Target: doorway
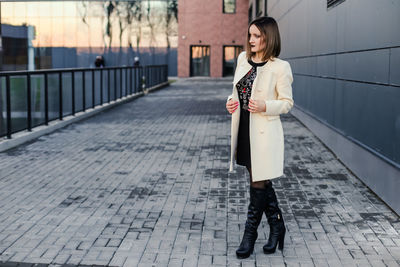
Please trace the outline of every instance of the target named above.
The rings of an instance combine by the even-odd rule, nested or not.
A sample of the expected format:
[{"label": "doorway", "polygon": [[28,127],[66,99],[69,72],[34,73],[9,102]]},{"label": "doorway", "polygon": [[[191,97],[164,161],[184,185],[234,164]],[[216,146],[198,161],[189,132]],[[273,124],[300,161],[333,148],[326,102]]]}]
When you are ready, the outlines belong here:
[{"label": "doorway", "polygon": [[233,76],[236,68],[236,64],[237,64],[236,60],[238,56],[243,49],[243,47],[241,46],[224,46],[223,49],[223,76]]},{"label": "doorway", "polygon": [[210,46],[191,46],[191,51],[190,72],[190,76],[210,76]]}]

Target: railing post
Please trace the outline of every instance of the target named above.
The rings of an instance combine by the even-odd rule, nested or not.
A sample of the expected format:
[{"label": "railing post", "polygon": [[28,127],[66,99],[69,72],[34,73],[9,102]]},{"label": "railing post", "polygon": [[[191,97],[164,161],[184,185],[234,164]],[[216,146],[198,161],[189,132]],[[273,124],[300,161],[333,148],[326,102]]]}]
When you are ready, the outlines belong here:
[{"label": "railing post", "polygon": [[85,96],[86,98],[85,89],[85,72],[83,69],[82,74],[82,103],[83,107],[82,108],[84,112],[85,110],[85,103],[86,105]]},{"label": "railing post", "polygon": [[139,70],[138,68],[134,68],[135,80],[134,93],[136,94],[138,91],[138,86],[140,85],[140,81]]},{"label": "railing post", "polygon": [[47,72],[44,73],[45,87],[45,125],[48,125],[49,119],[49,113],[48,96],[48,76]]},{"label": "railing post", "polygon": [[92,108],[96,107],[95,106],[95,73],[93,68],[92,73]]},{"label": "railing post", "polygon": [[103,103],[103,71],[104,70],[100,69],[100,105],[104,104]]},{"label": "railing post", "polygon": [[6,93],[7,111],[7,138],[11,139],[12,126],[11,121],[11,95],[10,80],[10,76],[8,75],[6,75]]},{"label": "railing post", "polygon": [[117,77],[116,71],[116,67],[114,70],[114,102],[117,98],[117,79],[116,75]]},{"label": "railing post", "polygon": [[146,80],[147,67],[146,66],[141,69],[142,73],[141,80],[141,89],[144,93],[148,82],[148,80]]},{"label": "railing post", "polygon": [[126,67],[125,72],[125,96],[129,95],[128,94],[128,67]]},{"label": "railing post", "polygon": [[130,95],[132,95],[133,88],[132,85],[132,80],[133,82],[132,76],[132,72],[133,68],[131,66],[129,69],[130,76],[129,74],[130,80],[130,88],[129,86],[130,90]]},{"label": "railing post", "polygon": [[28,72],[27,77],[27,130],[30,131],[32,130],[32,115],[31,110],[32,112],[31,101],[31,76]]},{"label": "railing post", "polygon": [[111,102],[110,101],[110,88],[111,84],[110,77],[111,77],[110,72],[111,72],[109,68],[108,70],[108,82],[107,80],[108,84],[108,87],[107,92],[108,90],[108,95],[107,99],[108,99],[107,103]]},{"label": "railing post", "polygon": [[62,73],[60,70],[59,75],[59,119],[62,120],[63,118],[63,98],[62,93],[63,95],[62,80]]},{"label": "railing post", "polygon": [[152,73],[153,75],[153,71],[152,67],[148,67],[147,69],[148,75],[148,83],[147,81],[148,86],[146,87],[151,87],[152,85],[153,79],[152,75],[153,77]]},{"label": "railing post", "polygon": [[74,117],[75,113],[75,72],[73,71],[71,72],[72,84],[72,90],[71,94],[72,98],[72,114]]},{"label": "railing post", "polygon": [[146,66],[145,70],[145,74],[146,78],[145,79],[146,83],[145,84],[146,88],[150,87],[151,86],[150,83],[150,67],[148,66]]},{"label": "railing post", "polygon": [[120,98],[122,98],[123,94],[122,92],[124,91],[122,90],[123,88],[122,73],[122,70],[124,69],[120,68],[119,67],[120,75]]}]

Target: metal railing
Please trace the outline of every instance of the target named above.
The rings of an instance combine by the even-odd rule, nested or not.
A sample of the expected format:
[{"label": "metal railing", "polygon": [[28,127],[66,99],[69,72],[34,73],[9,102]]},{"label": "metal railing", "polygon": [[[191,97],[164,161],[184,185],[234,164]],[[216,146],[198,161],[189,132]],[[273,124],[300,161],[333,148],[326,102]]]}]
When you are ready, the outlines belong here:
[{"label": "metal railing", "polygon": [[128,96],[142,93],[146,89],[168,81],[168,65],[151,65],[150,66],[116,67],[60,69],[29,71],[0,72],[0,137],[11,138],[12,134],[24,130],[31,131],[34,126],[46,125],[53,120],[62,120],[66,116],[72,115],[122,98]]}]

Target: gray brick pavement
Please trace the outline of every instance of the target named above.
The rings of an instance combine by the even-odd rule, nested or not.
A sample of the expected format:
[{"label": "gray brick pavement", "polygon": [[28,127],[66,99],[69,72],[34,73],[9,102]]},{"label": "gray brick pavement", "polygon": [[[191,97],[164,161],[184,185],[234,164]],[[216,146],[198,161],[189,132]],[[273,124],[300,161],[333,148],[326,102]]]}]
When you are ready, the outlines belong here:
[{"label": "gray brick pavement", "polygon": [[17,262],[24,263],[41,263],[52,266],[71,265],[130,266],[400,266],[400,219],[392,211],[342,165],[330,151],[309,131],[291,115],[281,116],[285,133],[285,176],[273,181],[287,225],[287,232],[284,251],[269,255],[262,254],[262,246],[266,241],[269,229],[266,219],[262,221],[254,254],[246,260],[236,259],[235,252],[243,232],[248,202],[248,176],[244,168],[238,168],[236,173],[228,173],[229,141],[229,116],[224,109],[224,103],[231,86],[230,80],[222,79],[182,79],[168,87],[38,139],[31,143],[0,154],[0,265],[16,266]]}]

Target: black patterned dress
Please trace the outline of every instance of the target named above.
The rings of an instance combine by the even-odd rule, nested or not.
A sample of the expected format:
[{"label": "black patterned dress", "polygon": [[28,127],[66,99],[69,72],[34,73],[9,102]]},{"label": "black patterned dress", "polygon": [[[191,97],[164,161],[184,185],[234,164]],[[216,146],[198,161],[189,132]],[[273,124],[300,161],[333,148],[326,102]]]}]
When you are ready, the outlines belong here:
[{"label": "black patterned dress", "polygon": [[252,86],[255,79],[257,75],[257,67],[263,66],[267,62],[258,63],[248,60],[249,63],[252,67],[250,71],[243,77],[239,81],[236,85],[237,90],[239,98],[240,106],[240,118],[238,136],[237,152],[237,156],[236,160],[237,164],[251,168],[250,146],[249,127],[249,123],[250,113],[248,110],[249,101],[251,94]]}]

